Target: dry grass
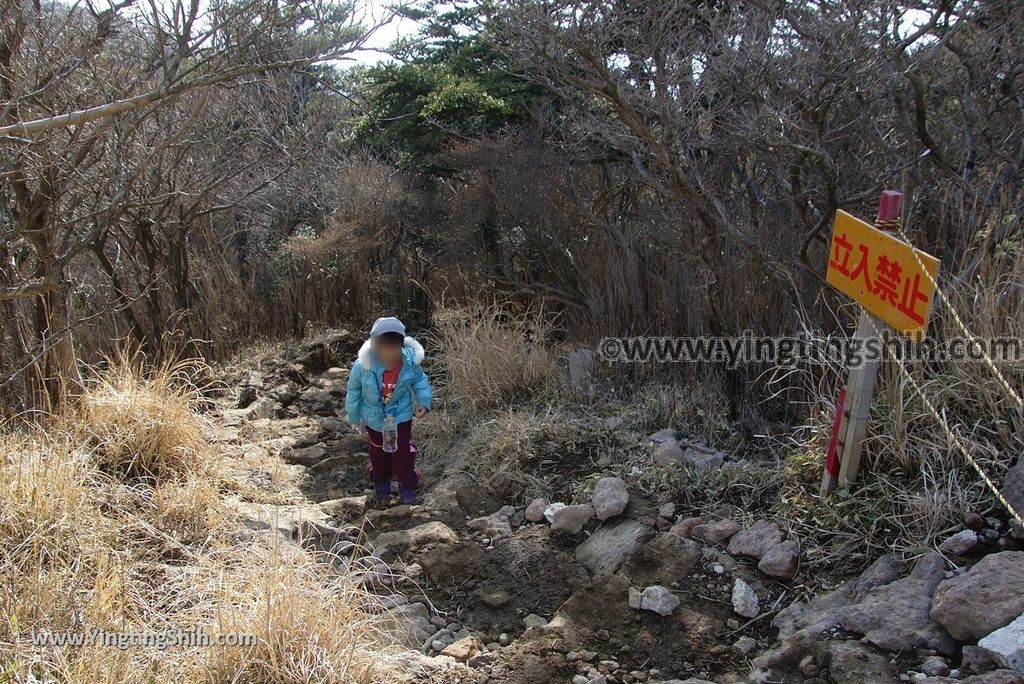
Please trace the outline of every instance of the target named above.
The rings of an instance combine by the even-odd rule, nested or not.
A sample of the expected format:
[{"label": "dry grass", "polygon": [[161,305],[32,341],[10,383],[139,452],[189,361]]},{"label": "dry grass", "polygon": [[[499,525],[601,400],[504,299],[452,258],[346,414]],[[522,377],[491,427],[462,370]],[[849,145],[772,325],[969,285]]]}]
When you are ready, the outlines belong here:
[{"label": "dry grass", "polygon": [[165,363],[152,370],[145,369],[142,355],[125,353],[113,358],[102,372],[94,372],[72,414],[65,417],[71,431],[89,445],[100,469],[122,479],[163,482],[201,474],[210,465],[210,448],[204,437],[204,423],[197,410],[201,401],[201,393],[192,380],[201,372],[201,366],[195,362]]},{"label": "dry grass", "polygon": [[[400,673],[387,625],[367,611],[369,597],[350,579],[270,533],[253,533],[228,511],[221,494],[219,454],[205,447],[197,438],[201,424],[181,377],[166,369],[142,375],[139,365],[114,366],[108,378],[97,375],[83,398],[81,410],[55,419],[42,431],[0,434],[0,633],[0,681],[94,682],[101,684],[120,682],[258,682],[284,684],[373,684],[393,681]],[[150,634],[198,630],[210,635],[237,633],[256,635],[255,644],[244,646],[179,646],[135,645],[128,647],[33,645],[34,634],[90,633],[94,630]]]},{"label": "dry grass", "polygon": [[546,344],[553,327],[541,309],[516,314],[501,306],[493,305],[461,310],[446,310],[437,315],[431,340],[440,351],[439,360],[443,370],[443,385],[446,398],[462,409],[474,413],[521,402],[525,399],[541,399],[554,389],[559,372],[557,356]]}]

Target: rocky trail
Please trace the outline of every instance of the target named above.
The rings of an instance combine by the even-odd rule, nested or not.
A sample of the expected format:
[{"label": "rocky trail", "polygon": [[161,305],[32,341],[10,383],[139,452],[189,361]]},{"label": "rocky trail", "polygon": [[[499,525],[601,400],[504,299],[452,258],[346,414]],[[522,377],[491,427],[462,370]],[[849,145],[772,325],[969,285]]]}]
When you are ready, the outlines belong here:
[{"label": "rocky trail", "polygon": [[[891,556],[880,557],[864,573],[817,597],[806,596],[800,545],[779,522],[762,520],[744,525],[739,511],[724,508],[695,518],[677,515],[673,501],[649,501],[616,477],[599,479],[582,502],[504,501],[442,454],[421,453],[421,504],[387,506],[376,502],[367,483],[365,441],[341,420],[347,362],[360,342],[344,332],[335,331],[232,377],[233,386],[220,397],[212,439],[235,458],[236,475],[265,495],[260,501],[239,497],[235,504],[254,530],[277,532],[282,550],[312,548],[377,594],[422,681],[602,684],[642,682],[864,682],[905,681],[1007,684],[1024,680],[1024,553],[1019,536],[996,518],[971,520],[938,551],[923,555],[908,569]],[[653,436],[652,450],[663,456],[675,445],[669,433]]]}]

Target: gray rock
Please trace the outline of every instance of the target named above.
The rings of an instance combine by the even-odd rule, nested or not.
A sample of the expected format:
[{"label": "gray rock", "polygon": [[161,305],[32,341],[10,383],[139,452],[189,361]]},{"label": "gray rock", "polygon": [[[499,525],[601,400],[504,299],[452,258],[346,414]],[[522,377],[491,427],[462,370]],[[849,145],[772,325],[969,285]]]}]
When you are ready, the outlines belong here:
[{"label": "gray rock", "polygon": [[298,395],[298,391],[295,385],[289,382],[286,382],[276,386],[269,391],[268,396],[276,400],[283,406],[287,406],[291,404]]},{"label": "gray rock", "polygon": [[537,523],[543,521],[545,517],[544,513],[549,504],[548,500],[544,498],[537,498],[532,500],[525,510],[525,519],[528,521]]},{"label": "gray rock", "polygon": [[629,495],[625,483],[622,479],[614,477],[606,477],[598,480],[592,494],[592,503],[597,519],[606,520],[621,514],[629,503]]},{"label": "gray rock", "polygon": [[593,506],[589,504],[566,506],[558,510],[554,513],[551,527],[552,532],[563,534],[578,534],[593,516],[594,512]]},{"label": "gray rock", "polygon": [[675,515],[675,511],[676,507],[674,503],[668,502],[660,506],[658,510],[658,516],[667,520],[672,520]]},{"label": "gray rock", "polygon": [[623,564],[654,532],[651,528],[633,520],[624,520],[616,524],[603,526],[578,546],[575,552],[575,559],[594,574],[612,573],[618,570]]},{"label": "gray rock", "polygon": [[347,380],[349,372],[347,368],[336,366],[327,369],[323,374],[323,378],[330,380]]},{"label": "gray rock", "polygon": [[977,645],[986,649],[1000,666],[1013,670],[1024,673],[1024,613],[1007,625],[994,631],[980,640]]},{"label": "gray rock", "polygon": [[430,639],[433,631],[432,626],[429,621],[429,610],[427,606],[421,603],[406,603],[389,610],[388,613],[394,620],[399,629],[399,639],[402,644],[411,648],[417,648]]},{"label": "gray rock", "polygon": [[894,680],[892,667],[887,658],[873,651],[858,641],[828,641],[821,645],[821,660],[828,664],[829,680],[834,684],[863,684],[869,682],[890,682]]},{"label": "gray rock", "polygon": [[640,609],[641,601],[641,592],[637,589],[631,586],[628,591],[628,605],[633,609]]},{"label": "gray rock", "polygon": [[756,639],[748,636],[741,636],[733,645],[733,649],[741,654],[746,655],[754,651],[758,645]]},{"label": "gray rock", "polygon": [[670,440],[658,445],[654,455],[654,460],[657,465],[665,465],[672,463],[685,464],[685,456],[683,451],[674,440]]},{"label": "gray rock", "polygon": [[766,575],[774,579],[787,582],[793,579],[799,567],[800,551],[799,545],[794,540],[787,540],[772,546],[764,555],[758,564],[758,569]]},{"label": "gray rock", "polygon": [[508,537],[512,535],[512,529],[507,517],[500,511],[493,514],[473,519],[467,522],[466,525],[469,529],[480,532],[491,538],[492,541]]},{"label": "gray rock", "polygon": [[568,368],[571,387],[576,391],[588,395],[594,391],[594,379],[596,364],[594,352],[589,349],[579,349],[568,353]]},{"label": "gray rock", "polygon": [[933,596],[945,573],[945,562],[936,552],[920,558],[908,577],[874,588],[857,604],[847,608],[839,622],[844,629],[863,634],[869,642],[881,648],[892,651],[901,651],[909,648],[930,648],[949,656],[955,651],[955,644],[948,634],[930,619],[929,614]]},{"label": "gray rock", "polygon": [[356,517],[363,514],[368,507],[369,497],[365,495],[341,498],[324,501],[319,504],[320,508],[327,514],[335,518],[347,519]]},{"label": "gray rock", "polygon": [[747,582],[740,578],[736,578],[734,582],[731,598],[732,605],[735,612],[741,616],[752,619],[759,614],[759,599],[754,591]]},{"label": "gray rock", "polygon": [[944,677],[948,675],[950,670],[948,662],[944,658],[932,655],[925,658],[919,667],[920,672],[933,677]]},{"label": "gray rock", "polygon": [[560,510],[566,507],[566,504],[559,502],[551,502],[544,510],[543,515],[549,524],[553,523],[555,513]]},{"label": "gray rock", "polygon": [[669,591],[665,586],[655,585],[644,589],[640,596],[640,600],[639,605],[640,609],[651,611],[663,616],[670,615],[679,605],[680,599]]},{"label": "gray rock", "polygon": [[542,628],[548,624],[548,620],[538,615],[531,613],[523,618],[523,622],[526,629],[535,628],[533,627]]},{"label": "gray rock", "polygon": [[741,530],[732,536],[729,540],[727,550],[730,555],[761,559],[768,550],[785,539],[785,533],[777,523],[764,520],[758,520],[750,528]]},{"label": "gray rock", "polygon": [[696,542],[670,533],[658,533],[655,537],[634,552],[623,567],[622,572],[637,584],[659,584],[670,585],[674,582],[681,582],[690,576],[702,560],[702,546]]},{"label": "gray rock", "polygon": [[282,457],[286,462],[309,467],[314,465],[326,456],[326,448],[321,444],[298,449],[291,449],[283,453]]},{"label": "gray rock", "polygon": [[990,671],[998,667],[993,658],[991,653],[980,646],[967,644],[963,646],[961,653],[961,671],[969,674],[973,673],[976,674]]},{"label": "gray rock", "polygon": [[323,415],[329,415],[334,413],[334,406],[335,398],[326,390],[316,387],[310,387],[300,395],[299,400],[306,405],[311,412]]},{"label": "gray rock", "polygon": [[691,534],[693,538],[715,543],[723,543],[728,540],[741,529],[741,525],[736,521],[728,519],[715,520],[698,525],[692,529]]},{"label": "gray rock", "polygon": [[322,431],[326,433],[342,433],[348,431],[347,423],[335,417],[324,417],[319,420],[319,426]]},{"label": "gray rock", "polygon": [[965,529],[955,534],[943,541],[939,548],[940,551],[946,554],[962,556],[970,551],[978,545],[978,533],[969,529]]},{"label": "gray rock", "polygon": [[1024,458],[1020,458],[1015,466],[1009,469],[1005,474],[1001,489],[1002,494],[1018,513],[1024,512]]},{"label": "gray rock", "polygon": [[373,541],[374,548],[378,556],[382,557],[403,555],[423,548],[429,545],[440,544],[448,545],[457,543],[459,539],[456,533],[446,525],[437,521],[433,521],[404,530],[398,530],[384,533],[377,536]]},{"label": "gray rock", "polygon": [[724,454],[717,452],[710,453],[696,449],[688,448],[683,453],[683,458],[684,462],[698,473],[706,473],[721,468],[724,463],[725,458]]},{"label": "gray rock", "polygon": [[282,408],[272,397],[263,397],[256,400],[249,406],[251,419],[266,419],[275,417]]},{"label": "gray rock", "polygon": [[676,441],[676,431],[672,428],[665,428],[650,435],[648,438],[652,444],[657,445],[670,442],[675,443]]},{"label": "gray rock", "polygon": [[1005,551],[987,556],[965,573],[944,581],[938,586],[931,609],[931,617],[947,629],[952,636],[962,641],[975,641],[1008,624],[1024,611],[1024,593],[1021,589],[1024,584],[1024,552]]}]

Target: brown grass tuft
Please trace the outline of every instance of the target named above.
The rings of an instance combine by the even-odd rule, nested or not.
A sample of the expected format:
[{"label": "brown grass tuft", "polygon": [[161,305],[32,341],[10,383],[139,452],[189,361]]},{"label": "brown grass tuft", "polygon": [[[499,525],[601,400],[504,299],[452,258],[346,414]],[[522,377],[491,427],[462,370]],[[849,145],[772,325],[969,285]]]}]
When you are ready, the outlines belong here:
[{"label": "brown grass tuft", "polygon": [[439,347],[446,396],[460,407],[474,413],[491,408],[517,403],[527,398],[535,399],[551,392],[558,372],[557,357],[546,344],[553,327],[541,309],[518,314],[498,305],[472,307],[468,309],[443,311],[436,316],[436,330],[431,340]]},{"label": "brown grass tuft", "polygon": [[111,360],[103,372],[94,373],[83,392],[78,406],[65,417],[70,432],[78,436],[92,448],[93,456],[101,470],[126,480],[171,481],[202,473],[209,465],[210,451],[203,432],[204,422],[196,410],[201,402],[200,392],[192,381],[200,367],[198,362],[165,363],[153,370],[145,370],[142,356],[125,353]]}]

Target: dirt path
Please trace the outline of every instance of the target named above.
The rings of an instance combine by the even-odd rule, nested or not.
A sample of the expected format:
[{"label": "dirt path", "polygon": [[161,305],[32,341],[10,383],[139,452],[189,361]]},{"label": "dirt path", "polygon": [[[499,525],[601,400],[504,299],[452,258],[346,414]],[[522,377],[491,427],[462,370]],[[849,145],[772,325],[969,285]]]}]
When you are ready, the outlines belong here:
[{"label": "dirt path", "polygon": [[[421,453],[423,477],[420,505],[381,505],[368,487],[365,441],[338,419],[344,393],[344,370],[308,360],[304,371],[275,361],[270,372],[293,379],[277,385],[260,380],[259,392],[266,396],[239,410],[233,394],[226,397],[219,413],[219,439],[237,452],[264,452],[264,468],[253,468],[250,458],[244,476],[281,499],[281,503],[239,503],[255,525],[267,520],[285,537],[315,550],[376,593],[395,620],[397,635],[407,648],[421,653],[419,681],[604,684],[665,681],[706,682],[830,682],[897,681],[898,675],[939,684],[957,663],[944,632],[929,621],[927,608],[947,568],[940,557],[913,571],[926,579],[902,586],[894,560],[815,603],[799,603],[798,549],[781,528],[767,524],[740,531],[737,511],[720,510],[699,519],[676,520],[671,504],[630,497],[622,480],[619,506],[601,520],[595,510],[608,507],[594,488],[593,505],[570,506],[564,513],[502,500],[439,454]],[[868,617],[882,625],[881,636],[871,636],[872,623],[858,629],[866,638],[842,628],[848,605],[863,600]],[[894,588],[874,614],[869,595],[858,590],[878,584]],[[765,567],[769,549],[791,551],[793,567]],[[566,528],[565,521],[582,512],[579,526]],[[962,681],[1023,682],[1005,677]],[[928,658],[938,658],[931,673],[922,672]],[[757,605],[737,604],[737,593]]]}]

